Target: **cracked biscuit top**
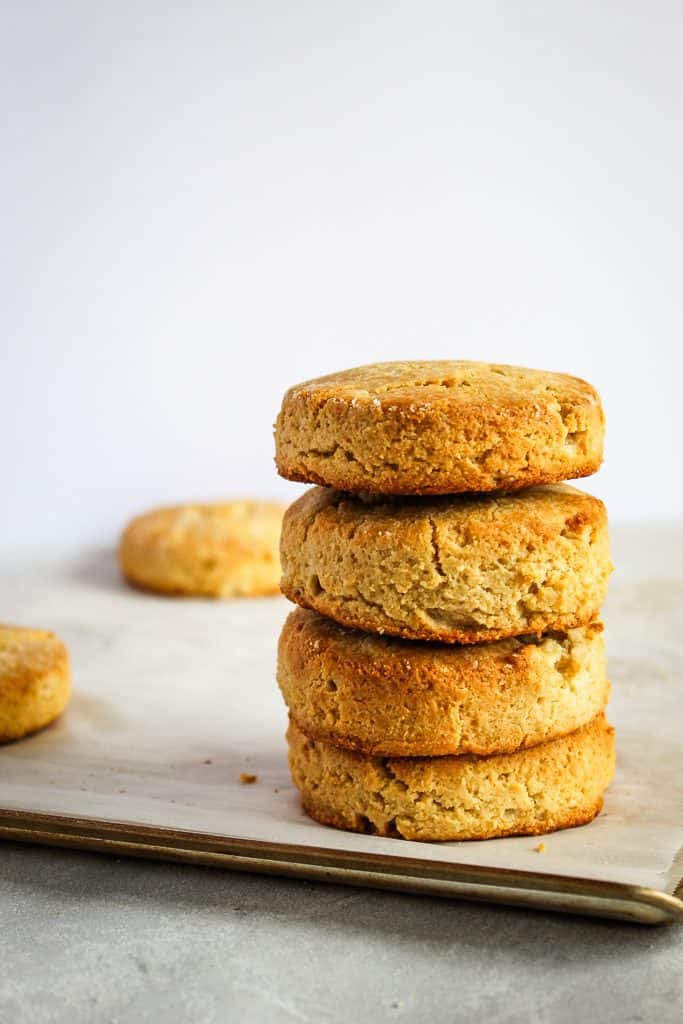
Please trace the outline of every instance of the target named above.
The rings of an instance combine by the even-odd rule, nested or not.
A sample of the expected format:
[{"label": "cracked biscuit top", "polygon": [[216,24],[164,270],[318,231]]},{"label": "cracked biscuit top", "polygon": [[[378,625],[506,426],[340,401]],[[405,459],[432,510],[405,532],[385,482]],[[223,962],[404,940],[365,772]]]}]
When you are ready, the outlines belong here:
[{"label": "cracked biscuit top", "polygon": [[568,485],[545,485],[511,495],[466,495],[431,498],[397,498],[353,496],[325,488],[312,487],[285,512],[281,537],[282,591],[292,600],[352,628],[415,639],[470,643],[576,627],[594,621],[605,597],[611,567],[606,510],[601,501]]},{"label": "cracked biscuit top", "polygon": [[590,475],[601,466],[604,435],[604,418],[599,396],[587,382],[571,376],[509,366],[467,361],[427,361],[372,364],[298,384],[286,393],[275,426],[276,462],[279,473],[288,479],[325,485],[348,491],[369,491],[387,494],[447,494],[475,491],[511,490]]}]

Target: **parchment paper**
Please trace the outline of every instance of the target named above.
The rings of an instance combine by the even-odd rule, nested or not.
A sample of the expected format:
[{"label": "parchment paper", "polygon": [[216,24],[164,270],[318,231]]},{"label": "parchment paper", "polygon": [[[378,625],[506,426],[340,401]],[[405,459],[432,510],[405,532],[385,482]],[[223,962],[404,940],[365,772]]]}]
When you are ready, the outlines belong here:
[{"label": "parchment paper", "polygon": [[[304,815],[288,775],[284,738],[286,717],[274,676],[277,633],[290,607],[283,598],[220,602],[155,597],[131,590],[118,580],[112,551],[80,553],[7,553],[0,560],[0,621],[53,629],[67,642],[72,655],[75,692],[71,707],[59,723],[30,739],[0,747],[0,807],[210,832],[216,835],[531,871],[643,885],[672,894],[683,875],[683,752],[681,717],[683,637],[683,532],[642,527],[617,533],[614,558],[621,570],[614,576],[605,616],[613,695],[609,717],[617,728],[618,771],[601,816],[589,826],[548,835],[544,855],[536,852],[537,838],[518,838],[466,843],[425,844],[349,834],[319,826]],[[257,773],[257,784],[240,785],[240,772]]]}]

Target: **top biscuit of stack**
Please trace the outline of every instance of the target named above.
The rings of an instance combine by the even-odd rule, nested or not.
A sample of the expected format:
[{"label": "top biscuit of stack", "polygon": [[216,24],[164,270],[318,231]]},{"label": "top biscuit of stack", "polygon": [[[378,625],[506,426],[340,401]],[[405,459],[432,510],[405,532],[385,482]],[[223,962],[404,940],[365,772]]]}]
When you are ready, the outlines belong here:
[{"label": "top biscuit of stack", "polygon": [[319,484],[350,492],[367,491],[391,495],[430,495],[513,490],[587,476],[597,471],[603,458],[604,418],[599,396],[589,384],[572,376],[502,365],[465,361],[376,363],[302,383],[287,391],[276,425],[276,462],[279,473],[288,479]]}]

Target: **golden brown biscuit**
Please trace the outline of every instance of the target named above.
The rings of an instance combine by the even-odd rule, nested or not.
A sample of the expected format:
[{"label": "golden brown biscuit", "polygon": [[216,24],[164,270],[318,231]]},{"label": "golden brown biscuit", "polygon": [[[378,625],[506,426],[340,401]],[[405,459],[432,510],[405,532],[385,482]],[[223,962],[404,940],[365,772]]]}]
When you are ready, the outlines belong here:
[{"label": "golden brown biscuit", "polygon": [[67,647],[52,633],[27,628],[0,625],[0,742],[15,740],[41,729],[57,718],[67,705],[71,690],[71,676]]},{"label": "golden brown biscuit", "polygon": [[275,428],[276,462],[279,473],[288,479],[331,486],[346,491],[365,491],[389,494],[442,494],[513,489],[590,475],[601,466],[604,436],[604,417],[598,393],[585,381],[566,375],[502,365],[464,361],[378,363],[300,383],[286,392]]},{"label": "golden brown biscuit", "polygon": [[538,834],[586,823],[601,810],[603,794],[613,776],[615,760],[613,731],[602,714],[570,735],[521,751],[488,757],[388,758],[370,757],[307,737],[291,722],[288,733],[290,769],[294,783],[302,793],[304,808],[316,821],[342,829],[413,840],[451,840],[482,839],[521,834]]},{"label": "golden brown biscuit", "polygon": [[142,588],[163,593],[217,597],[254,596],[277,593],[280,570],[278,548],[284,506],[274,502],[256,501],[230,501],[222,503],[200,504],[156,509],[133,519],[126,528],[120,540],[118,554],[121,571],[129,581]]},{"label": "golden brown biscuit", "polygon": [[283,522],[281,545],[282,589],[288,598],[353,628],[417,639],[472,643],[525,634],[568,629],[594,621],[604,599],[611,570],[606,508],[598,499],[567,485],[553,485],[521,491],[513,495],[381,499],[350,495],[319,487],[310,489],[288,509]]},{"label": "golden brown biscuit", "polygon": [[547,634],[537,640],[529,637],[502,640],[488,644],[459,646],[387,638],[345,629],[316,613],[298,608],[287,618],[280,637],[277,678],[292,719],[307,736],[370,755],[397,757],[500,753],[530,747],[574,731],[603,711],[609,697],[601,623],[596,623],[564,633]]}]

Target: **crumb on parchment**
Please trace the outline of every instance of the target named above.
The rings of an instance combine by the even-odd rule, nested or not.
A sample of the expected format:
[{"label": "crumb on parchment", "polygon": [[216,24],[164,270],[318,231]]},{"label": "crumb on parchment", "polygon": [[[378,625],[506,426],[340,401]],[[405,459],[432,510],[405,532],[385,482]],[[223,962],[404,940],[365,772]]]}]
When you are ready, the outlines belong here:
[{"label": "crumb on parchment", "polygon": [[244,772],[240,774],[239,779],[240,783],[245,784],[252,784],[257,782],[258,776],[254,774]]},{"label": "crumb on parchment", "polygon": [[545,853],[546,851],[546,846],[545,842],[540,841],[535,848],[535,852],[540,853]]}]

